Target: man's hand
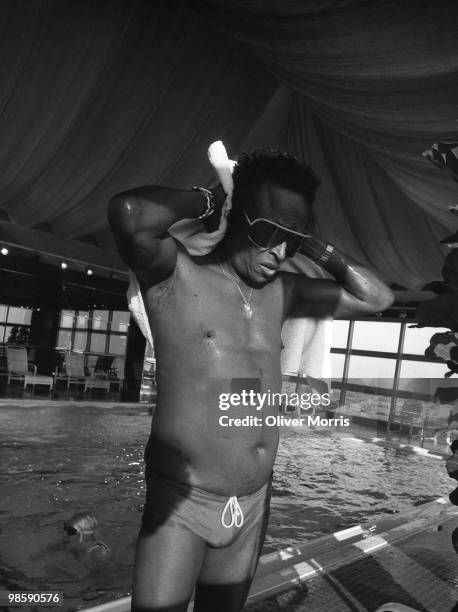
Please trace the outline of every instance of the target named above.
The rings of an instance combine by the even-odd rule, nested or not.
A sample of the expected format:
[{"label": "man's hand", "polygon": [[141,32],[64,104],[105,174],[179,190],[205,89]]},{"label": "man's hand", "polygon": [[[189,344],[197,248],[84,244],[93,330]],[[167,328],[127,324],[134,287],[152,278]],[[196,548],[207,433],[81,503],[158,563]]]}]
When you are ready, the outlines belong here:
[{"label": "man's hand", "polygon": [[300,252],[308,257],[327,271],[334,277],[336,282],[327,280],[307,279],[301,277],[296,281],[297,295],[304,300],[304,305],[315,306],[319,316],[327,316],[338,317],[359,314],[369,314],[387,309],[394,302],[394,295],[381,279],[373,272],[339,251],[333,246],[314,236],[310,236],[301,243]]}]

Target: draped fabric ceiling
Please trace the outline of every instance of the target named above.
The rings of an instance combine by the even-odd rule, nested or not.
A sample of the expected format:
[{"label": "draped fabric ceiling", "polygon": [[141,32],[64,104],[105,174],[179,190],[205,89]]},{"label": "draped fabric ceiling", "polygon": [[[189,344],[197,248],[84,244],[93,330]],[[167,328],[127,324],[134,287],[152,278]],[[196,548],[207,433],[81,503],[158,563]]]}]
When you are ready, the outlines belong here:
[{"label": "draped fabric ceiling", "polygon": [[[106,220],[106,205],[111,195],[136,185],[157,183],[183,188],[212,182],[212,173],[206,161],[206,148],[211,141],[222,138],[233,159],[243,150],[268,144],[293,152],[312,165],[323,181],[315,204],[319,233],[349,254],[379,270],[384,279],[415,290],[439,276],[445,253],[438,241],[456,230],[456,221],[447,208],[458,203],[458,185],[420,155],[434,142],[458,138],[458,2],[445,0],[439,4],[423,0],[197,0],[192,2],[163,0],[4,0],[0,25],[0,205],[15,223],[9,228],[48,248],[91,234],[96,237],[114,267],[119,265]],[[8,223],[1,222],[1,239],[8,235]],[[52,234],[40,232],[44,222]]]}]

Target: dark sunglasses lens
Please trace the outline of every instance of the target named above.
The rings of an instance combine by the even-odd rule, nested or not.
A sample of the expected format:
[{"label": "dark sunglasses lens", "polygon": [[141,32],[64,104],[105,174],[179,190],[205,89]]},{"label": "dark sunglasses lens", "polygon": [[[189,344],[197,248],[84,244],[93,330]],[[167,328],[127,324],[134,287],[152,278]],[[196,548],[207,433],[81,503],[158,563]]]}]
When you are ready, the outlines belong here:
[{"label": "dark sunglasses lens", "polygon": [[300,246],[302,241],[302,238],[298,236],[294,236],[289,238],[287,242],[286,253],[288,257],[293,257],[296,253]]},{"label": "dark sunglasses lens", "polygon": [[252,242],[261,248],[273,248],[284,242],[287,244],[286,251],[288,256],[293,256],[299,247],[302,240],[302,237],[280,228],[265,221],[260,220],[253,223],[249,230],[248,234]]},{"label": "dark sunglasses lens", "polygon": [[273,235],[276,229],[275,227],[267,223],[260,221],[253,224],[250,228],[248,233],[252,241],[259,246],[263,248],[268,248],[272,240]]}]

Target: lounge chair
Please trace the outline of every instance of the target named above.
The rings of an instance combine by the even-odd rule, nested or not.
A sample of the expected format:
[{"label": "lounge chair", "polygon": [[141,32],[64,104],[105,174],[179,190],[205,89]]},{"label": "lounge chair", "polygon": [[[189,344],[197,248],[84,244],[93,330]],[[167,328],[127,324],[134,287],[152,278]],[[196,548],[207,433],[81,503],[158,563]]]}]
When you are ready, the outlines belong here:
[{"label": "lounge chair", "polygon": [[402,405],[399,422],[399,436],[402,432],[403,426],[408,426],[408,437],[409,441],[413,437],[414,429],[415,428],[419,429],[420,437],[423,438],[425,418],[423,403],[418,400],[405,400]]},{"label": "lounge chair", "polygon": [[54,376],[55,382],[60,381],[65,381],[68,390],[71,384],[79,384],[84,385],[86,380],[84,364],[84,353],[79,353],[65,352],[65,364],[63,373],[55,373]]},{"label": "lounge chair", "polygon": [[66,354],[65,363],[65,374],[56,374],[56,380],[61,380],[66,381],[67,389],[69,389],[70,385],[82,385],[85,391],[91,388],[101,388],[109,392],[109,383],[105,378],[97,376],[92,377],[86,376],[85,369],[85,357],[84,353],[70,352]]},{"label": "lounge chair", "polygon": [[94,375],[86,378],[84,390],[98,388],[103,390],[109,392],[110,388],[110,382],[108,379],[108,371],[106,367],[107,362],[109,365],[113,361],[112,357],[103,356],[99,356],[96,363],[94,370]]},{"label": "lounge chair", "polygon": [[53,376],[46,376],[37,374],[37,366],[28,360],[27,348],[23,346],[6,346],[7,366],[7,385],[13,380],[19,380],[24,383],[24,389],[29,385],[41,385],[48,386],[50,391],[52,390],[54,381]]},{"label": "lounge chair", "polygon": [[[107,390],[111,389],[111,385],[116,385],[119,390],[122,386],[124,381],[120,368],[119,359],[109,355],[100,355],[97,360],[94,370],[94,376],[91,380],[94,387],[105,388],[105,386],[108,382]],[[96,385],[96,380],[99,383]]]},{"label": "lounge chair", "polygon": [[108,378],[111,385],[117,385],[118,389],[122,389],[124,381],[123,363],[121,358],[114,358],[113,363],[112,363],[108,373]]},{"label": "lounge chair", "polygon": [[444,436],[446,444],[450,444],[452,440],[452,436],[455,438],[458,434],[458,419],[448,421],[447,417],[444,416],[440,417],[432,417],[426,416],[422,435],[421,444],[423,445],[425,440],[433,440],[434,445],[438,444],[440,437]]}]

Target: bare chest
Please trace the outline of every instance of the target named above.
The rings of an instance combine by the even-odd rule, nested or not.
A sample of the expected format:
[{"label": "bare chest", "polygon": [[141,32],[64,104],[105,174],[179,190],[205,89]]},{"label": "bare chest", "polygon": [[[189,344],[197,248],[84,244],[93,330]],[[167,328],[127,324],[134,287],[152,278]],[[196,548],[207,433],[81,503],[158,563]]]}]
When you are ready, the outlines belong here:
[{"label": "bare chest", "polygon": [[238,283],[217,273],[214,269],[189,265],[177,271],[174,278],[150,290],[147,295],[147,301],[151,326],[154,337],[170,346],[177,342],[182,346],[194,347],[199,346],[202,350],[237,351],[275,351],[280,347],[281,341],[280,336],[285,308],[285,299],[283,283],[279,277],[263,287],[250,287],[242,282]]}]

